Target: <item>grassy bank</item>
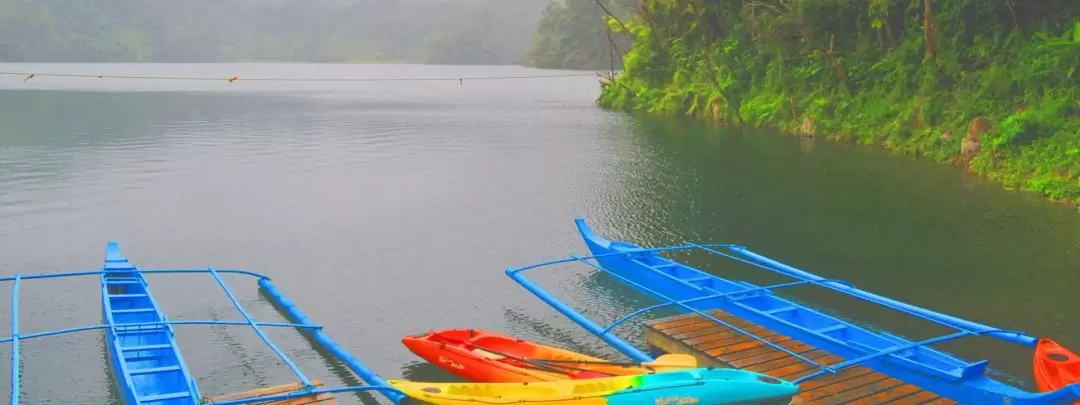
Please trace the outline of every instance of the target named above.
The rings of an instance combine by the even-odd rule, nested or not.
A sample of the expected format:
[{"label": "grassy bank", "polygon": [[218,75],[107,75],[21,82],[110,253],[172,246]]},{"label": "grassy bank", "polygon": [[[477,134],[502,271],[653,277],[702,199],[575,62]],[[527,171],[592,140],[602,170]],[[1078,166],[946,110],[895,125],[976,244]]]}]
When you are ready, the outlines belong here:
[{"label": "grassy bank", "polygon": [[1080,204],[1080,3],[1073,0],[1016,1],[1010,0],[811,0],[779,1],[644,0],[632,20],[608,24],[613,31],[630,31],[635,43],[623,61],[625,72],[604,86],[597,103],[605,107],[704,117],[739,124],[776,128],[793,133],[877,145],[892,151],[955,163],[1012,188],[1036,191],[1054,200]]}]

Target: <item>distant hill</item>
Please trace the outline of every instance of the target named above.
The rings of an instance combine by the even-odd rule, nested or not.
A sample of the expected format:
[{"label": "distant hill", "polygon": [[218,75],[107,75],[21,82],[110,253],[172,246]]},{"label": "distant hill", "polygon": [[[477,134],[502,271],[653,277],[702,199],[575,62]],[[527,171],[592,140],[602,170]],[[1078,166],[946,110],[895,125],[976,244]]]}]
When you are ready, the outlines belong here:
[{"label": "distant hill", "polygon": [[156,0],[0,0],[0,62],[225,62],[232,61],[399,62],[456,64],[520,64],[536,33],[536,23],[549,0],[192,0],[178,1]]}]

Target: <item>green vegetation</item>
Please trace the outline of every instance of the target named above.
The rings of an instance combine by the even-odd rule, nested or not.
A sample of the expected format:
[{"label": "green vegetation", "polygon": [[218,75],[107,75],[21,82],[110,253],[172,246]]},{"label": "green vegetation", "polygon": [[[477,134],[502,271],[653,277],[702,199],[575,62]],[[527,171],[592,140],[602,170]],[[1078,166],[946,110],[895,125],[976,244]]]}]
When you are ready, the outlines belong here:
[{"label": "green vegetation", "polygon": [[[776,128],[795,133],[877,145],[889,150],[959,164],[1010,187],[1036,191],[1056,200],[1080,203],[1080,2],[1073,0],[751,0],[642,0],[641,8],[626,24],[635,43],[623,62],[625,70],[613,81],[605,84],[597,103],[607,107],[707,117],[733,123]],[[609,22],[611,30],[622,31],[622,25]]]},{"label": "green vegetation", "polygon": [[629,43],[627,35],[619,33],[613,33],[605,29],[605,18],[610,11],[616,18],[623,19],[629,17],[629,8],[623,4],[616,1],[604,0],[551,0],[541,16],[538,25],[534,42],[525,54],[525,65],[534,67],[560,69],[620,69],[621,65],[612,66],[613,61],[618,63],[620,55],[628,49]]},{"label": "green vegetation", "polygon": [[206,1],[130,0],[89,1],[51,0],[0,0],[0,62],[219,62],[248,61],[369,62],[406,62],[460,64],[520,64],[535,33],[535,24],[548,0],[285,0],[232,0]]}]

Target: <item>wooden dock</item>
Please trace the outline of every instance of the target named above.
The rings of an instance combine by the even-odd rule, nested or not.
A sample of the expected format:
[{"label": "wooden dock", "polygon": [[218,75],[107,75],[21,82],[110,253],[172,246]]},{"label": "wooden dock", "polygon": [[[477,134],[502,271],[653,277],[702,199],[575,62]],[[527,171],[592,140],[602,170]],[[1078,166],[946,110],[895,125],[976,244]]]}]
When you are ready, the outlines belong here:
[{"label": "wooden dock", "polygon": [[[269,387],[238,393],[223,395],[211,398],[208,404],[210,404],[232,400],[245,399],[285,394],[301,390],[305,387],[300,383],[295,383]],[[320,394],[318,395],[301,397],[292,399],[260,402],[253,403],[260,405],[309,405],[313,404],[324,405],[338,405],[338,401],[334,398],[332,394]],[[319,388],[323,385],[317,380],[311,380],[312,384]]]},{"label": "wooden dock", "polygon": [[[653,348],[666,353],[681,353],[694,355],[701,366],[733,367],[763,373],[774,377],[792,380],[814,373],[817,368],[799,359],[697,314],[686,314],[646,322],[645,339]],[[956,402],[921,388],[861,366],[853,366],[833,375],[825,375],[804,382],[799,393],[790,404],[894,404],[898,405],[933,404],[955,404]],[[822,364],[830,364],[845,360],[809,345],[721,311],[713,310],[709,314],[734,326]]]}]

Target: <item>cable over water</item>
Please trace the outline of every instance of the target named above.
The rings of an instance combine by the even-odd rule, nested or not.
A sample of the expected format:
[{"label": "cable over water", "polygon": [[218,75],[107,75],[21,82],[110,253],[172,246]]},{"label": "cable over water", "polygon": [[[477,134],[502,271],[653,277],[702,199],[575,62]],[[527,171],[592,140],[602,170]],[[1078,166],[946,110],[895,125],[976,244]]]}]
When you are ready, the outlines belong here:
[{"label": "cable over water", "polygon": [[450,77],[246,77],[242,78],[236,75],[223,77],[217,76],[188,76],[124,75],[83,73],[47,73],[2,71],[0,76],[20,76],[24,78],[24,83],[32,79],[40,77],[61,77],[107,79],[175,80],[210,81],[224,81],[230,83],[238,81],[312,82],[371,82],[394,81],[458,81],[462,83],[466,80],[492,80],[531,79],[600,76],[601,72],[539,75]]}]

